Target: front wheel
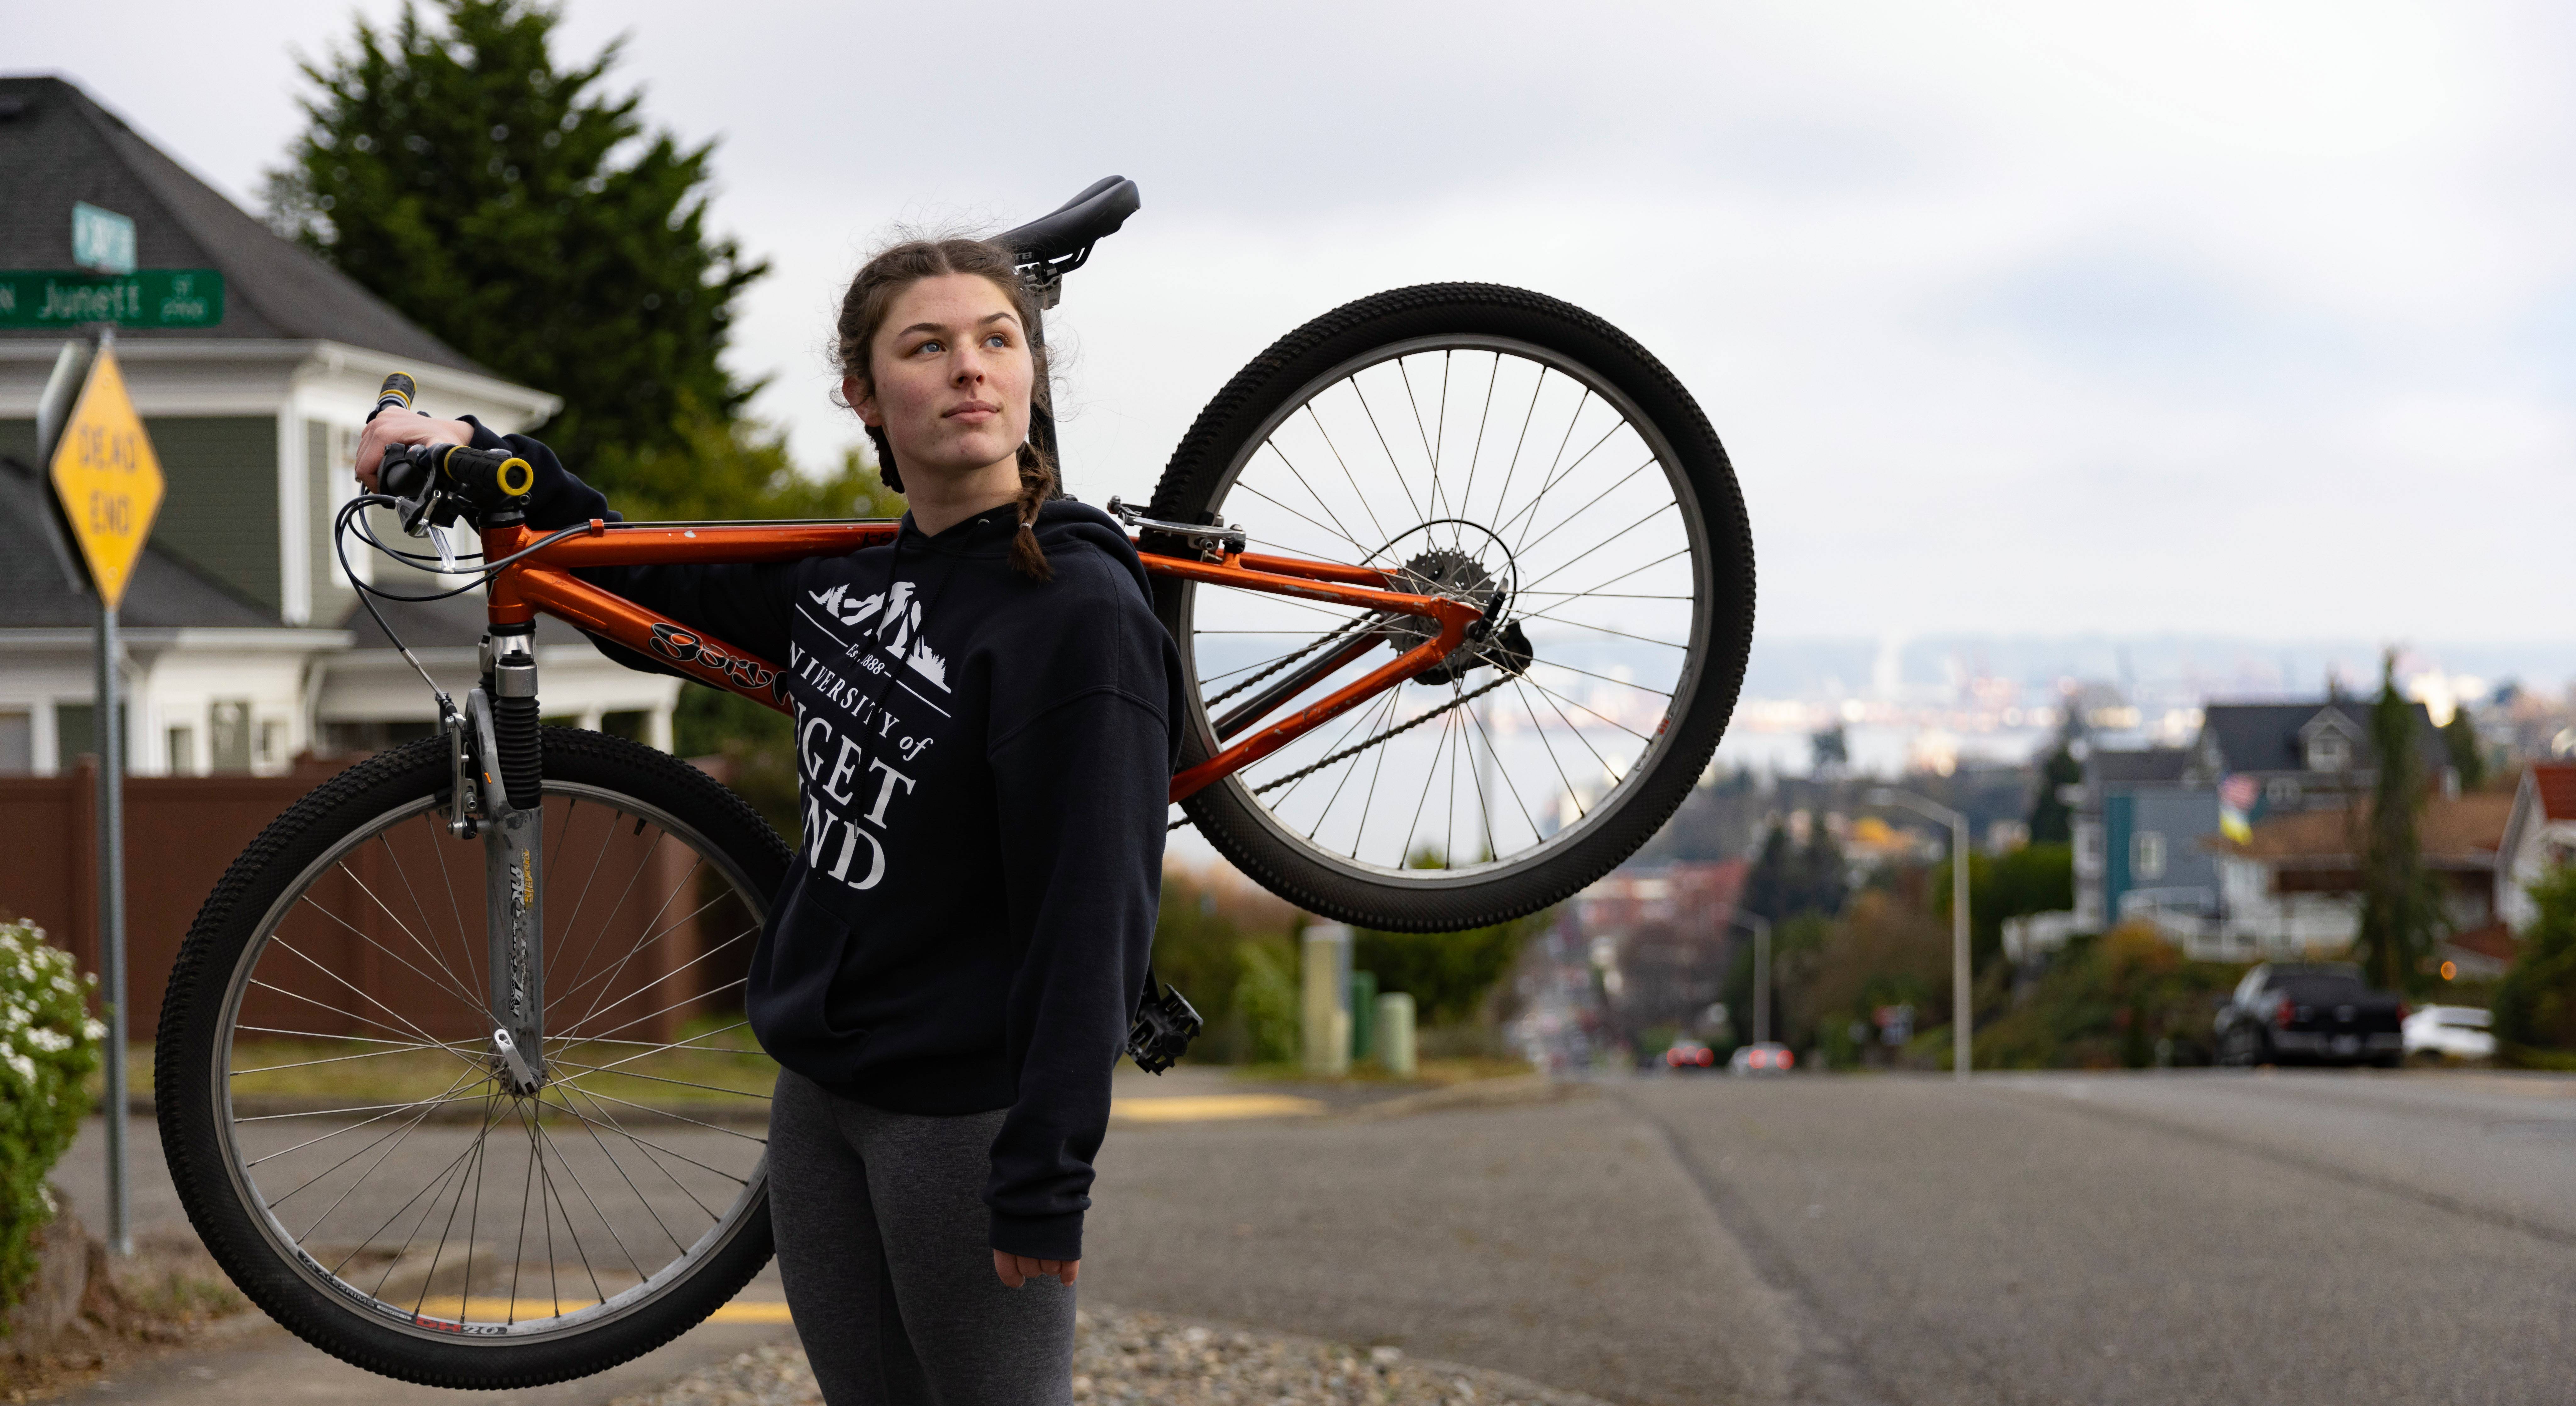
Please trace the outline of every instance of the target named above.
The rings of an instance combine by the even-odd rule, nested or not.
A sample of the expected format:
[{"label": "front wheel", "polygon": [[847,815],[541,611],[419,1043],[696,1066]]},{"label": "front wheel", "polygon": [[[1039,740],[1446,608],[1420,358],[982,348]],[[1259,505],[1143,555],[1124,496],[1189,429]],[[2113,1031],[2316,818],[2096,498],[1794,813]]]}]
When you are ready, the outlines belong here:
[{"label": "front wheel", "polygon": [[545,1083],[524,1095],[499,1076],[491,1030],[483,841],[452,837],[445,824],[448,744],[435,737],[375,757],[319,786],[270,826],[225,875],[186,937],[164,1001],[153,1068],[160,1133],[178,1195],[205,1244],[247,1297],[315,1346],[371,1371],[442,1388],[518,1388],[592,1374],[654,1348],[704,1319],[755,1275],[771,1254],[765,1154],[770,1065],[738,1014],[750,950],[789,858],[776,833],[727,789],[672,757],[604,735],[548,727],[543,738]]},{"label": "front wheel", "polygon": [[[1709,762],[1737,701],[1753,625],[1754,565],[1748,521],[1728,458],[1700,409],[1673,374],[1633,340],[1580,308],[1517,288],[1451,283],[1390,291],[1331,311],[1280,340],[1234,377],[1201,414],[1167,466],[1150,513],[1166,521],[1241,521],[1263,551],[1389,569],[1408,591],[1471,601],[1487,612],[1489,635],[1183,803],[1187,818],[1236,867],[1305,910],[1377,929],[1438,932],[1496,924],[1562,900],[1633,854],[1670,817]],[[1156,607],[1183,655],[1189,700],[1184,765],[1194,765],[1430,637],[1423,621],[1160,578]]]}]

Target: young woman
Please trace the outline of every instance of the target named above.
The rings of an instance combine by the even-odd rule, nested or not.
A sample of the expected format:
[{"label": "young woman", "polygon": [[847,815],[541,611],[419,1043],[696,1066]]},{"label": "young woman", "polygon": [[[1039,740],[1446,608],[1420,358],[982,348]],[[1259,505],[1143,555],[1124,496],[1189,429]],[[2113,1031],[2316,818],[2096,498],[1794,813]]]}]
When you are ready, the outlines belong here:
[{"label": "young woman", "polygon": [[[781,1065],[768,1133],[772,1218],[791,1311],[827,1401],[1000,1406],[1069,1402],[1074,1296],[1093,1159],[1108,1120],[1110,1076],[1141,986],[1152,931],[1180,706],[1176,652],[1151,610],[1143,568],[1119,527],[1102,512],[1057,497],[1054,470],[1025,439],[1043,369],[1026,336],[1034,311],[1005,251],[977,241],[903,242],[870,259],[847,291],[836,328],[843,393],[911,507],[892,546],[790,564],[617,568],[587,578],[783,667],[794,697],[803,841],[753,957],[745,1004],[755,1034]],[[380,415],[362,437],[356,471],[368,485],[390,443],[506,444],[537,468],[528,521],[543,529],[614,515],[539,442],[462,421]]]}]

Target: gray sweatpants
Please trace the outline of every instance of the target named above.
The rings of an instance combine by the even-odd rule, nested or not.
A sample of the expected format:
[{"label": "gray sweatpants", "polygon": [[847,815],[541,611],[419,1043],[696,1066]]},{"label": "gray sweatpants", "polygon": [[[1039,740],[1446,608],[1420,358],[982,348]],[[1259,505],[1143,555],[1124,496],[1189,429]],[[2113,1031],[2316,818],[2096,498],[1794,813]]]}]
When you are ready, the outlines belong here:
[{"label": "gray sweatpants", "polygon": [[1076,1291],[1049,1277],[1007,1289],[995,1274],[982,1192],[990,1172],[990,1150],[1005,1111],[942,1117],[887,1112],[838,1096],[794,1072],[781,1071],[771,1114],[768,1151],[774,1237],[791,1313],[828,1406],[1070,1406]]}]

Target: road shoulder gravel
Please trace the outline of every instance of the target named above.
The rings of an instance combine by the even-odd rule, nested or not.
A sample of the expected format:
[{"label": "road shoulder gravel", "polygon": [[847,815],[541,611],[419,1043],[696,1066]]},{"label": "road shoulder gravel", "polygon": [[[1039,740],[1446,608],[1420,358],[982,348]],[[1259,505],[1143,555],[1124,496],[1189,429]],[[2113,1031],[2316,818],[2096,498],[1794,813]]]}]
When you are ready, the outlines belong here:
[{"label": "road shoulder gravel", "polygon": [[[1597,1397],[1542,1386],[1505,1373],[1411,1357],[1392,1347],[1362,1347],[1088,1303],[1078,1315],[1072,1387],[1076,1403],[1117,1403],[1121,1406],[1234,1406],[1238,1403],[1332,1403],[1336,1406],[1608,1406]],[[801,1348],[769,1344],[644,1393],[618,1397],[610,1406],[820,1406],[821,1398]]]}]

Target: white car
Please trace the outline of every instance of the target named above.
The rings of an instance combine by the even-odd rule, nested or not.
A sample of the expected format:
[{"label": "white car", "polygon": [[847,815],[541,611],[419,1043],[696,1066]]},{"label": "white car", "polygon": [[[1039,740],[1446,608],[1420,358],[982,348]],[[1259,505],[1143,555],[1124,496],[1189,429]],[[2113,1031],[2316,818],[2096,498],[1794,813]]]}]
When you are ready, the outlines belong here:
[{"label": "white car", "polygon": [[1786,1074],[1795,1066],[1795,1056],[1786,1046],[1776,1042],[1766,1042],[1739,1047],[1729,1061],[1730,1073],[1737,1076],[1756,1076]]},{"label": "white car", "polygon": [[2427,1005],[2412,1012],[2403,1023],[2405,1048],[2408,1055],[2423,1052],[2464,1059],[2484,1059],[2493,1057],[2496,1042],[2489,1030],[2490,1012],[2481,1008],[2447,1005]]}]

